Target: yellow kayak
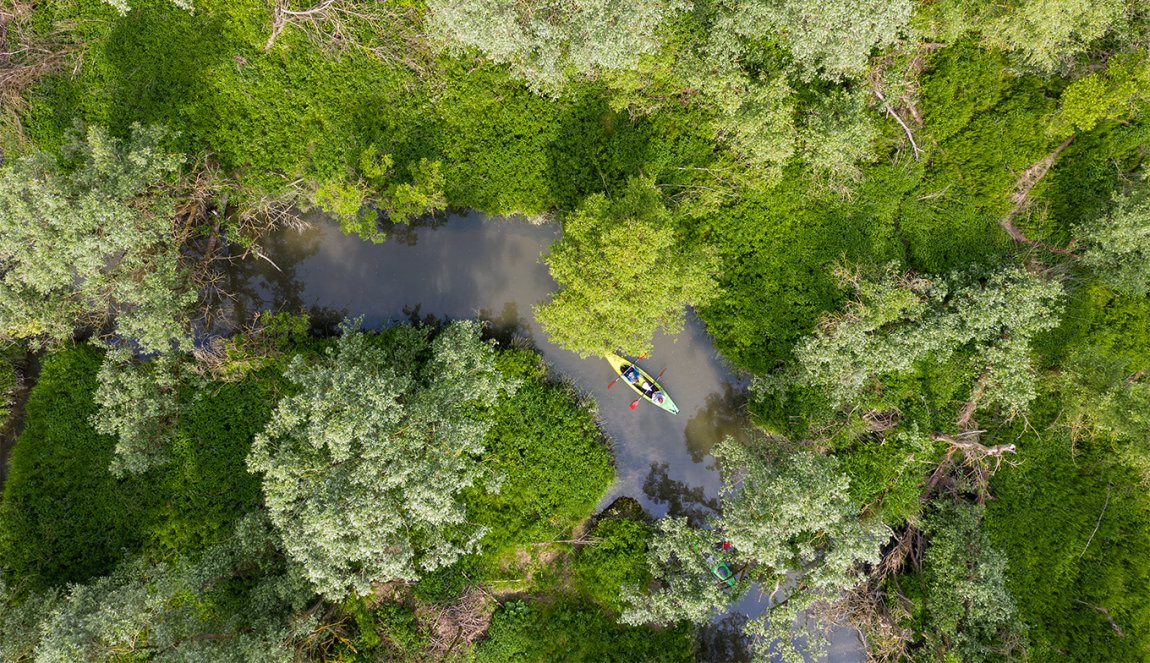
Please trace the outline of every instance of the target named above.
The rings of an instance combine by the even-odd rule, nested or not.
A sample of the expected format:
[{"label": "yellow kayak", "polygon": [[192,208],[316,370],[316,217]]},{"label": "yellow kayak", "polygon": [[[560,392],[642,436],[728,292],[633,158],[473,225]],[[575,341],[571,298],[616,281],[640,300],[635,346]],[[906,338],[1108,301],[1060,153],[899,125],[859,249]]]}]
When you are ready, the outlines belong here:
[{"label": "yellow kayak", "polygon": [[637,365],[615,354],[611,353],[604,356],[619,376],[625,382],[643,398],[654,405],[673,414],[678,414],[678,407],[662,387],[650,375]]}]

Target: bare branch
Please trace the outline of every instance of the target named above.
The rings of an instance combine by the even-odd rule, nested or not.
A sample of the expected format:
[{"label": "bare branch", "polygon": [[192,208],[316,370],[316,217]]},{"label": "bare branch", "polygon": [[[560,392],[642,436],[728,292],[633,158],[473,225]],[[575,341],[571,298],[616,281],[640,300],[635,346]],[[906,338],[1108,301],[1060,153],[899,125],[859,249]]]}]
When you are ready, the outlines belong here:
[{"label": "bare branch", "polygon": [[872,88],[872,92],[882,101],[887,113],[897,121],[904,130],[912,146],[916,161],[923,152],[918,146],[916,141],[910,128],[893,109],[880,91]]},{"label": "bare branch", "polygon": [[1108,505],[1112,489],[1112,485],[1108,484],[1107,492],[1103,507],[1096,523],[1095,527],[1090,536],[1079,557],[1081,560],[1089,547],[1093,539],[1099,528]]},{"label": "bare branch", "polygon": [[1074,135],[1064,141],[1051,153],[1025,170],[1019,178],[1011,197],[1014,205],[1010,212],[1000,220],[1000,224],[1012,239],[1016,242],[1043,249],[1056,254],[1074,257],[1070,251],[1035,240],[1029,238],[1019,229],[1014,225],[1013,220],[1029,205],[1029,195],[1033,188],[1047,173],[1060,153],[1074,141]]}]

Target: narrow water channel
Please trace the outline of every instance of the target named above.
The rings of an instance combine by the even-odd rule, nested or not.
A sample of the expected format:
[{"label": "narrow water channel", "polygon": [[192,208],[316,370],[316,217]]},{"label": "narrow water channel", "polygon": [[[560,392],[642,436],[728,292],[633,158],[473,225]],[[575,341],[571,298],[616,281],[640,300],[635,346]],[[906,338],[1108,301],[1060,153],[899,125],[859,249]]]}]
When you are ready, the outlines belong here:
[{"label": "narrow water channel", "polygon": [[[601,506],[621,496],[635,497],[653,516],[683,515],[700,520],[716,508],[720,478],[709,450],[725,436],[745,434],[744,382],[723,364],[701,322],[691,313],[685,330],[674,337],[656,336],[652,354],[641,363],[653,375],[666,369],[661,381],[681,409],[674,416],[643,402],[632,412],[633,392],[620,382],[608,390],[615,373],[601,357],[584,359],[549,342],[532,314],[532,306],[546,299],[556,286],[541,258],[560,233],[558,224],[534,225],[525,221],[492,219],[474,213],[452,215],[412,227],[398,227],[384,243],[374,244],[341,233],[336,224],[320,216],[309,218],[310,228],[280,230],[263,243],[264,258],[238,262],[227,287],[235,297],[236,317],[242,321],[258,310],[306,311],[330,319],[363,316],[365,326],[376,327],[417,317],[487,319],[500,334],[515,334],[530,340],[552,366],[554,375],[572,381],[579,391],[597,401],[602,426],[614,445],[617,478]],[[833,633],[830,661],[855,661],[864,659],[856,633],[844,628]],[[737,608],[752,616],[762,611],[767,603],[754,591]],[[712,628],[714,658],[728,661],[734,654]]]}]

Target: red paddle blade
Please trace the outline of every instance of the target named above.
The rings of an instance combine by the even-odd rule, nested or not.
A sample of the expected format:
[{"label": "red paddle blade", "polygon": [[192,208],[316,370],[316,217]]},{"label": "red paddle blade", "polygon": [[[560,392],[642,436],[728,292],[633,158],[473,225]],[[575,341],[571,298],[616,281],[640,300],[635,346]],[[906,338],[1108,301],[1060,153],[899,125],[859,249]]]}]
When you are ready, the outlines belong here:
[{"label": "red paddle blade", "polygon": [[631,411],[636,409],[639,402],[639,399],[635,399],[630,405],[630,406]]},{"label": "red paddle blade", "polygon": [[617,381],[620,378],[616,378],[610,382],[607,388],[609,391]]}]

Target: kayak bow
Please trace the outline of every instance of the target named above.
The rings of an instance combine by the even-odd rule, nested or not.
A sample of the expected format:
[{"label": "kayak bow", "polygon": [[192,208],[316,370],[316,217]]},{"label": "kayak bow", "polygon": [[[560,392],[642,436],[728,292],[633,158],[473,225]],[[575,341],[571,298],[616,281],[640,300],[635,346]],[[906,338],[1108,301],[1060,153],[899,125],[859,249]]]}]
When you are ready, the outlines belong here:
[{"label": "kayak bow", "polygon": [[[644,390],[641,385],[633,383],[624,377],[623,380],[644,399],[656,406],[673,414],[678,414],[678,408],[664,388],[660,385],[643,369],[616,354],[612,353],[605,356],[617,374],[622,377],[623,372],[633,366],[638,370],[641,376],[641,380],[650,386],[650,390]],[[662,402],[657,402],[652,396],[658,393],[662,393]]]}]

